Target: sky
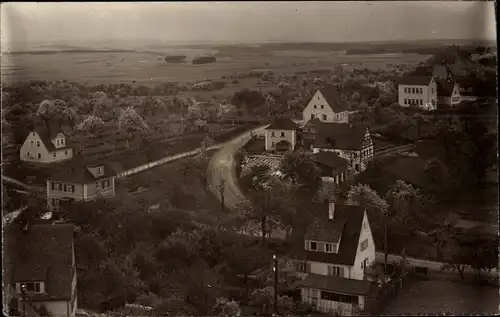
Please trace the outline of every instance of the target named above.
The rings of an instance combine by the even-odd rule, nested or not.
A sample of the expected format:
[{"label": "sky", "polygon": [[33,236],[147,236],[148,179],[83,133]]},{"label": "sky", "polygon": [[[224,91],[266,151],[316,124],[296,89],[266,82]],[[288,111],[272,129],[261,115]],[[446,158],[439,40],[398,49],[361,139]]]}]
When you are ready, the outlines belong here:
[{"label": "sky", "polygon": [[1,28],[2,44],[15,42],[27,44],[42,43],[72,43],[90,41],[110,41],[133,40],[176,42],[306,42],[390,41],[424,39],[483,39],[494,40],[496,36],[494,2],[436,1],[379,1],[331,2],[312,1],[290,2],[268,2],[197,2],[145,3],[131,2],[113,3],[109,2],[91,3],[2,3],[1,8]]}]

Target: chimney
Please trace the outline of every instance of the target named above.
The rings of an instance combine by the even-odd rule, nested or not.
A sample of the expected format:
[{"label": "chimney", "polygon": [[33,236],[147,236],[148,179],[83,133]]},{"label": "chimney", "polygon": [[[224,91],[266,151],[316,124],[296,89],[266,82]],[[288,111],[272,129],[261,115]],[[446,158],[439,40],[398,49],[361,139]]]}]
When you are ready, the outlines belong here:
[{"label": "chimney", "polygon": [[333,220],[335,211],[335,202],[333,201],[329,201],[328,206],[328,216],[329,220]]}]

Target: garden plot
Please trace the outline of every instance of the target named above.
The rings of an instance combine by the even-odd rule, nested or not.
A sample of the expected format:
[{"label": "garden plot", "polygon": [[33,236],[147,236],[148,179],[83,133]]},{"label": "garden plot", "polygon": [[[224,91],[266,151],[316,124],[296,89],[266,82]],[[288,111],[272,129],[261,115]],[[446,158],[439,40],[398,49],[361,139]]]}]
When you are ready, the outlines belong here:
[{"label": "garden plot", "polygon": [[242,175],[244,175],[250,171],[254,166],[265,165],[269,167],[271,171],[271,172],[275,172],[279,170],[280,165],[283,159],[283,157],[279,156],[270,156],[261,155],[257,156],[247,156],[243,162]]}]

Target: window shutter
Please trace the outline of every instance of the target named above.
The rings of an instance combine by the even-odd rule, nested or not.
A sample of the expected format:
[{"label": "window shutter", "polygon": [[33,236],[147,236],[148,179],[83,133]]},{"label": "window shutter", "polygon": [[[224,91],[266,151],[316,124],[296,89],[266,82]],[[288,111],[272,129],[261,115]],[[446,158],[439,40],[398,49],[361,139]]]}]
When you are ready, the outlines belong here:
[{"label": "window shutter", "polygon": [[71,185],[71,192],[74,193],[75,191],[75,186],[73,185]]}]

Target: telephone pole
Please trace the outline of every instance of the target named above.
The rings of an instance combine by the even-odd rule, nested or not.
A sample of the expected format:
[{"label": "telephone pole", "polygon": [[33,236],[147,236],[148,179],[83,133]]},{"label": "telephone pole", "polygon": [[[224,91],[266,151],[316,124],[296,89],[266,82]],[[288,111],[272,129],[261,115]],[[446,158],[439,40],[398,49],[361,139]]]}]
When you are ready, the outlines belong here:
[{"label": "telephone pole", "polygon": [[277,255],[273,255],[273,262],[274,282],[274,314],[278,315],[278,260],[276,256]]}]

